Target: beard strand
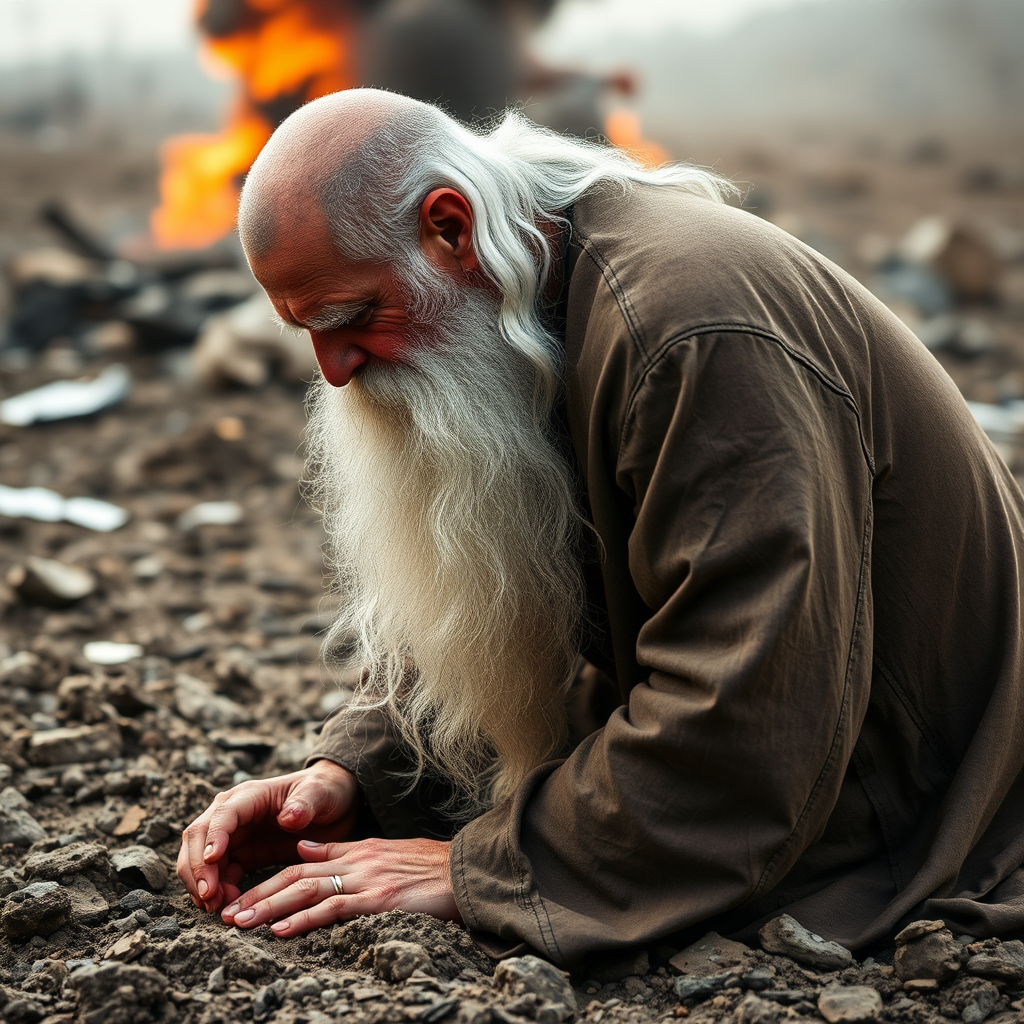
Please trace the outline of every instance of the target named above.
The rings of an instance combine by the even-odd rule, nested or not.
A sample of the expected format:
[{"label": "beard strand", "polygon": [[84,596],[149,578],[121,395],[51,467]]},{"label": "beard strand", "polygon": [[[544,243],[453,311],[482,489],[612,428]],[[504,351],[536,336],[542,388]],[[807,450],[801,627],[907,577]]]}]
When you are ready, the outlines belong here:
[{"label": "beard strand", "polygon": [[546,423],[534,411],[537,369],[498,334],[497,301],[473,288],[415,345],[408,365],[372,365],[341,390],[319,379],[311,386],[307,440],[313,501],[324,517],[332,572],[343,610],[327,636],[328,650],[346,650],[345,662],[362,670],[351,709],[383,709],[415,759],[410,788],[424,772],[447,781],[454,795],[446,812],[463,821],[512,794],[532,768],[559,752],[566,739],[565,695],[576,664],[583,597],[577,542],[582,521],[576,507],[571,472]]}]

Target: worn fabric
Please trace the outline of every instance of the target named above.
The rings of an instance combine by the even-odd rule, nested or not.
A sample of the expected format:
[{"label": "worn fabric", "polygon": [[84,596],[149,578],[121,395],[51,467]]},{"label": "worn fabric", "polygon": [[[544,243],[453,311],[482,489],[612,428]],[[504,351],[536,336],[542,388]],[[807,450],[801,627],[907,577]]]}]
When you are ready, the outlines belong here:
[{"label": "worn fabric", "polygon": [[[1024,929],[1024,661],[1021,600],[1024,551],[1024,498],[948,377],[919,341],[856,281],[790,236],[746,213],[668,189],[643,186],[627,194],[591,195],[576,205],[565,310],[565,420],[602,556],[594,565],[591,662],[615,680],[619,705],[564,760],[539,766],[514,798],[471,822],[453,837],[450,878],[466,925],[573,967],[593,953],[713,927],[743,937],[783,909],[820,934],[857,949],[882,938],[911,916],[943,917],[957,929],[981,936]],[[404,759],[380,719],[372,715],[329,722],[317,753],[355,770],[384,835],[445,835],[423,788],[402,796]]]}]

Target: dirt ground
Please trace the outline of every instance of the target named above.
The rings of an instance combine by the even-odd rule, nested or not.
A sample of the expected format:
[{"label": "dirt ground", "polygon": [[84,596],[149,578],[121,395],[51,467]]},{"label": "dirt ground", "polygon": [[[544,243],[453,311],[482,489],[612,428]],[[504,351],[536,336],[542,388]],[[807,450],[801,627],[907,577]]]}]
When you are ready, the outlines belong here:
[{"label": "dirt ground", "polygon": [[[685,952],[668,944],[591,964],[568,981],[528,958],[498,970],[459,927],[399,912],[356,921],[296,940],[231,929],[195,910],[173,873],[180,831],[221,788],[300,766],[321,722],[345,695],[318,662],[319,635],[331,617],[324,590],[320,526],[300,499],[302,387],[273,382],[257,390],[201,392],[174,355],[136,351],[123,356],[134,382],[124,403],[93,418],[26,427],[0,426],[0,483],[105,499],[132,513],[126,526],[107,534],[64,523],[0,518],[0,592],[0,1014],[8,1022],[261,1021],[455,1021],[476,1024],[580,1020],[621,1024],[687,1017],[696,1021],[1024,1020],[1024,946],[932,931],[911,937],[897,950],[822,965],[798,943],[783,955],[716,940]],[[1024,399],[1024,178],[1014,176],[1014,139],[960,141],[804,133],[781,140],[692,140],[677,151],[756,185],[748,202],[869,282],[877,255],[925,215],[941,213],[996,238],[1001,268],[993,299],[953,312],[982,327],[978,345],[937,353],[968,399],[992,403]],[[92,229],[121,242],[140,229],[154,197],[152,152],[94,146],[53,154],[11,136],[0,162],[0,258],[56,240],[33,216],[40,203],[59,196]],[[98,372],[110,361],[58,344],[28,363],[0,360],[0,398],[65,376]],[[93,590],[66,608],[33,603],[13,586],[30,555],[85,569]],[[188,528],[180,514],[206,501],[235,501],[242,509],[239,523]],[[82,646],[99,640],[141,645],[142,657],[105,668],[88,660]],[[1019,477],[1024,476],[1024,447],[1011,437],[1001,449]]]}]

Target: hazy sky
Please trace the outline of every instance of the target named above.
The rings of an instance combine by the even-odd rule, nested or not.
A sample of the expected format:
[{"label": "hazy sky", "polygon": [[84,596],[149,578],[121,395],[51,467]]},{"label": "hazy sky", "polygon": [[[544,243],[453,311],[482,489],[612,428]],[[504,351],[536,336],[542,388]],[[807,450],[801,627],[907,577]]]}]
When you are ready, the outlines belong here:
[{"label": "hazy sky", "polygon": [[[136,52],[178,50],[192,46],[191,12],[194,0],[0,0],[0,64],[9,65],[73,53]],[[815,0],[566,0],[545,32],[546,48],[560,49],[561,40],[582,38],[607,31],[650,30],[671,22],[702,31],[721,31],[753,11]]]}]

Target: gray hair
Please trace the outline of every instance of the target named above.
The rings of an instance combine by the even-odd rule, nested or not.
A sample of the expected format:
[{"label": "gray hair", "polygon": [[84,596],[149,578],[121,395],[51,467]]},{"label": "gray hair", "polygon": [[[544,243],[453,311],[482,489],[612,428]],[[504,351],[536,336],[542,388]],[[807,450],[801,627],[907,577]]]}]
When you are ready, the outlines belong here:
[{"label": "gray hair", "polygon": [[556,134],[534,124],[518,111],[509,111],[489,129],[474,130],[461,125],[430,105],[408,100],[388,111],[334,172],[324,177],[317,190],[336,245],[348,259],[397,262],[415,297],[429,305],[430,289],[438,287],[418,244],[418,209],[433,188],[449,186],[465,196],[474,213],[474,247],[483,272],[495,283],[501,296],[500,327],[502,336],[532,362],[538,373],[538,416],[547,414],[556,396],[559,366],[556,341],[542,323],[541,299],[551,271],[552,247],[542,228],[544,223],[565,224],[565,213],[583,194],[597,187],[627,190],[639,183],[678,187],[720,203],[739,189],[706,169],[677,164],[647,170],[624,151]]}]

